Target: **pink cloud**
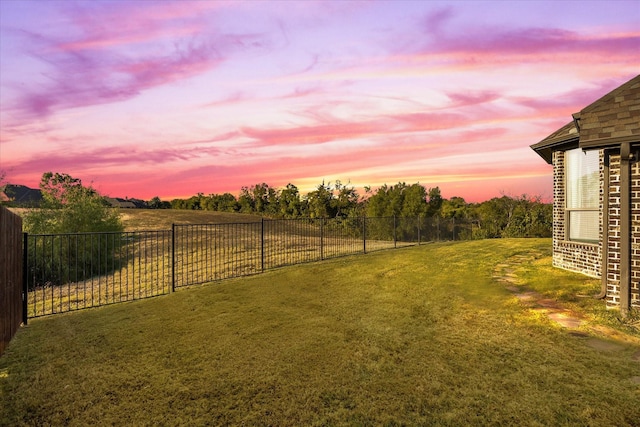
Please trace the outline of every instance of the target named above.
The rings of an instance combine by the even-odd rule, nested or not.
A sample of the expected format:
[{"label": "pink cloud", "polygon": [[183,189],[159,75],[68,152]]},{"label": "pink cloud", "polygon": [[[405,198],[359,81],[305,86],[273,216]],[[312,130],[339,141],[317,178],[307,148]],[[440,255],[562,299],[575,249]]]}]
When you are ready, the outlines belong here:
[{"label": "pink cloud", "polygon": [[502,96],[496,92],[492,91],[481,91],[479,92],[475,92],[453,93],[450,92],[446,94],[452,102],[454,107],[473,106],[490,102],[498,99]]},{"label": "pink cloud", "polygon": [[[592,64],[598,57],[608,62],[623,61],[629,64],[636,64],[640,58],[640,31],[611,27],[608,31],[600,27],[597,32],[581,32],[561,28],[537,26],[522,26],[518,28],[487,24],[483,25],[476,22],[472,24],[458,22],[458,18],[464,18],[463,10],[451,7],[444,7],[427,12],[410,37],[406,31],[399,32],[397,37],[391,37],[386,45],[392,54],[401,56],[412,55],[423,56],[431,63],[448,69],[463,66],[477,67],[485,63],[520,64],[527,62],[540,63],[550,61],[575,65],[576,62]],[[464,31],[460,31],[460,27],[464,27]]]},{"label": "pink cloud", "polygon": [[[264,43],[263,36],[256,34],[221,34],[210,30],[204,31],[204,24],[196,23],[186,27],[166,10],[177,11],[179,7],[173,4],[159,4],[166,12],[154,14],[155,8],[135,8],[134,16],[128,16],[129,7],[110,9],[104,12],[109,19],[102,15],[93,16],[90,8],[68,8],[77,32],[68,31],[64,37],[23,31],[23,51],[47,65],[48,70],[41,81],[33,82],[29,89],[14,85],[19,94],[16,101],[2,107],[11,112],[20,123],[46,118],[58,110],[109,103],[127,100],[151,88],[190,78],[217,66],[235,52],[252,49],[264,49],[269,45]],[[162,44],[166,39],[173,39],[171,45]],[[146,42],[144,49],[135,45]],[[199,9],[198,2],[189,4]],[[138,49],[138,53],[132,53],[131,49]]]},{"label": "pink cloud", "polygon": [[563,117],[567,121],[571,119],[570,114],[578,111],[590,104],[604,95],[614,88],[627,81],[634,76],[626,76],[620,79],[604,79],[592,84],[588,87],[576,89],[555,95],[551,98],[541,97],[514,97],[510,99],[515,103],[535,110],[538,117]]},{"label": "pink cloud", "polygon": [[358,138],[376,135],[384,127],[383,123],[370,122],[356,123],[335,122],[330,124],[323,124],[311,126],[302,126],[278,129],[261,129],[246,127],[241,129],[242,134],[257,141],[257,145],[263,145],[267,146],[276,145],[287,145],[292,144],[301,145],[318,144],[336,140]]},{"label": "pink cloud", "polygon": [[81,39],[64,41],[54,44],[52,48],[68,51],[103,49],[125,45],[129,45],[171,37],[180,37],[194,35],[206,28],[206,24],[201,19],[202,13],[210,9],[221,8],[223,4],[219,2],[179,2],[165,1],[149,7],[143,3],[131,2],[120,3],[116,8],[106,4],[97,3],[80,6],[71,3],[65,4],[63,9],[67,18],[73,26],[81,30],[84,35]]},{"label": "pink cloud", "polygon": [[424,21],[423,30],[429,37],[428,45],[423,45],[419,50],[429,52],[465,52],[473,55],[490,54],[520,54],[525,53],[529,55],[540,53],[547,55],[551,53],[581,52],[606,54],[615,56],[629,54],[637,57],[640,43],[640,32],[635,32],[600,34],[583,34],[573,31],[558,28],[528,27],[513,29],[495,27],[467,26],[464,32],[459,32],[454,36],[447,35],[444,26],[454,18],[455,14],[451,8],[436,11],[427,15]]}]

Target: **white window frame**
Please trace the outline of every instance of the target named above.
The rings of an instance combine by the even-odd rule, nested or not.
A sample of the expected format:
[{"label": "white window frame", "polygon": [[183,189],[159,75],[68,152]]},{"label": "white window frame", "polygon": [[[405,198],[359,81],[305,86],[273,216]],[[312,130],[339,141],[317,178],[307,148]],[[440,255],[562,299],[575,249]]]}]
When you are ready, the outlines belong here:
[{"label": "white window frame", "polygon": [[565,240],[584,243],[598,243],[600,238],[599,221],[599,197],[600,185],[599,181],[600,175],[599,168],[600,158],[598,150],[585,151],[579,148],[565,152]]}]

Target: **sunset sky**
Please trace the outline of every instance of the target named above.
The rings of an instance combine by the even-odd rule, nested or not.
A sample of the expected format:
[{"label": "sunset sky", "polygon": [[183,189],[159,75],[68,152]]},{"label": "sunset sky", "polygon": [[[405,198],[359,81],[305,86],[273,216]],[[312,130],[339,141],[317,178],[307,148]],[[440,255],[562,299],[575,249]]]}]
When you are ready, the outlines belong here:
[{"label": "sunset sky", "polygon": [[570,115],[640,73],[640,1],[374,1],[288,2],[158,1],[34,1],[0,0],[0,169],[7,182],[37,187],[43,171],[68,173],[106,195],[144,199],[186,197],[201,193],[239,193],[241,187],[264,182],[279,189],[293,182],[305,194],[323,181],[350,183],[357,188],[402,182],[440,188],[444,197],[460,196],[474,203],[504,194],[552,196],[551,168],[528,147],[571,120]]}]

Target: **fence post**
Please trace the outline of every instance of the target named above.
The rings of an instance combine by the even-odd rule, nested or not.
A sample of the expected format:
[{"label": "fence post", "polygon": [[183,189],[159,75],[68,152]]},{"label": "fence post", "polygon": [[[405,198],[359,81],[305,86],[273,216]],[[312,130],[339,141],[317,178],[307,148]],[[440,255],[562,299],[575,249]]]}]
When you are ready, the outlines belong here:
[{"label": "fence post", "polygon": [[397,226],[396,215],[394,215],[393,218],[393,232],[394,248],[397,248]]},{"label": "fence post", "polygon": [[175,266],[176,262],[175,247],[175,228],[176,228],[175,224],[172,224],[171,241],[171,277],[172,275],[171,282],[171,292],[175,292]]},{"label": "fence post", "polygon": [[24,325],[27,325],[28,319],[28,233],[24,232],[23,235],[23,269],[22,290],[22,320]]},{"label": "fence post", "polygon": [[362,217],[363,227],[363,253],[366,254],[366,216],[364,216]]},{"label": "fence post", "polygon": [[418,245],[420,245],[421,241],[421,217],[422,216],[418,215],[417,220],[417,225],[418,231],[417,229],[418,239]]},{"label": "fence post", "polygon": [[321,260],[324,260],[324,218],[320,218],[320,254]]},{"label": "fence post", "polygon": [[265,248],[264,225],[264,217],[262,217],[261,220],[261,271],[264,272],[264,268]]},{"label": "fence post", "polygon": [[455,217],[452,217],[452,240],[455,241]]}]

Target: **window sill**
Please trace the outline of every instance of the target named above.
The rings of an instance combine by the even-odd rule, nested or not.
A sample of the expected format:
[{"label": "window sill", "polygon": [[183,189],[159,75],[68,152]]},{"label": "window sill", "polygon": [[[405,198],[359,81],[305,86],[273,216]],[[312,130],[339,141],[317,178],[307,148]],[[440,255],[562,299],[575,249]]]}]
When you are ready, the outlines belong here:
[{"label": "window sill", "polygon": [[565,245],[578,246],[597,248],[600,246],[600,242],[596,241],[586,241],[566,240],[562,240],[561,243]]}]

